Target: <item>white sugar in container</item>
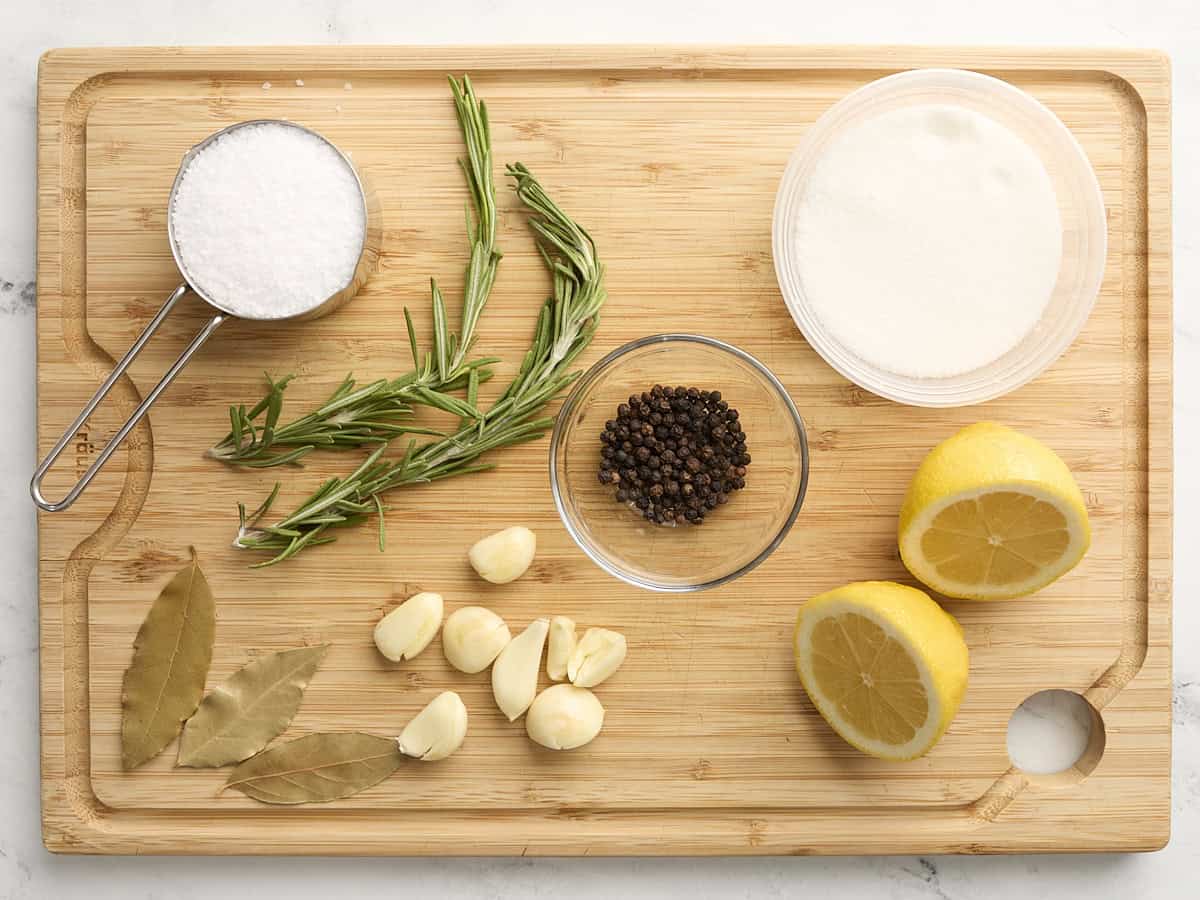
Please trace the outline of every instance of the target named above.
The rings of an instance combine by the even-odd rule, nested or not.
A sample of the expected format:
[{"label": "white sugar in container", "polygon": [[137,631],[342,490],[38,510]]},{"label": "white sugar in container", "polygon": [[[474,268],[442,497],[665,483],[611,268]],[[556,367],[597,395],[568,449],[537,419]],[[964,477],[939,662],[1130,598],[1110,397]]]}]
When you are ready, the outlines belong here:
[{"label": "white sugar in container", "polygon": [[[170,382],[222,323],[231,318],[263,320],[308,319],[326,315],[351,299],[378,265],[382,231],[380,205],[348,157],[324,137],[301,126],[281,120],[253,120],[218,131],[191,149],[183,158],[168,200],[168,238],[182,281],[36,470],[30,491],[38,506],[51,513],[70,507]],[[190,292],[214,309],[213,315],[61,501],[47,500],[40,487],[45,474],[180,300]]]},{"label": "white sugar in container", "polygon": [[787,167],[777,195],[773,229],[773,253],[777,276],[788,310],[812,347],[843,376],[873,393],[906,404],[935,407],[967,405],[998,397],[1033,379],[1063,353],[1083,328],[1099,291],[1106,255],[1106,223],[1100,187],[1084,152],[1064,124],[1051,111],[1023,91],[999,79],[962,70],[932,69],[901,73],[869,83],[834,105],[812,126]]}]

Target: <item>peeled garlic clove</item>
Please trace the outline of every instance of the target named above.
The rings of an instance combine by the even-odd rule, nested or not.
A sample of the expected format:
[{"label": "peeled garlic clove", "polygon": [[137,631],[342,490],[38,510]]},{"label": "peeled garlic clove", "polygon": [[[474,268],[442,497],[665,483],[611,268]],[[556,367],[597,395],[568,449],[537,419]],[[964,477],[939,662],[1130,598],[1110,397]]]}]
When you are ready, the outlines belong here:
[{"label": "peeled garlic clove", "polygon": [[571,683],[579,687],[594,687],[609,678],[620,666],[625,659],[627,647],[624,636],[614,631],[600,628],[589,628],[577,644],[568,662],[567,673]]},{"label": "peeled garlic clove", "polygon": [[478,541],[469,550],[468,557],[471,565],[480,576],[491,583],[501,584],[513,581],[524,573],[533,561],[536,548],[536,535],[526,527],[514,526],[493,534]]},{"label": "peeled garlic clove", "polygon": [[604,708],[594,694],[589,690],[568,684],[558,684],[550,687],[537,696],[530,707],[525,721],[527,733],[532,740],[544,747],[554,750],[569,750],[585,745],[595,738],[601,729],[604,717]]},{"label": "peeled garlic clove", "polygon": [[494,696],[498,706],[510,721],[514,721],[526,711],[535,698],[542,653],[549,629],[549,622],[545,619],[537,619],[507,645],[496,659],[492,669],[492,683]]},{"label": "peeled garlic clove", "polygon": [[453,667],[466,674],[478,673],[488,667],[511,641],[511,634],[503,619],[489,609],[477,606],[470,606],[457,609],[446,619],[442,633],[442,647],[447,660]]},{"label": "peeled garlic clove", "polygon": [[374,629],[374,640],[380,652],[388,659],[394,662],[404,659],[412,659],[427,647],[442,622],[443,614],[443,598],[438,593],[422,592],[413,596],[383,617]]},{"label": "peeled garlic clove", "polygon": [[577,642],[575,621],[564,616],[554,616],[550,622],[547,656],[547,674],[552,681],[562,681],[566,679],[568,662]]},{"label": "peeled garlic clove", "polygon": [[447,691],[440,694],[420,711],[408,724],[397,739],[400,751],[406,755],[425,761],[436,761],[446,758],[460,748],[467,732],[468,718],[467,710],[458,693]]}]

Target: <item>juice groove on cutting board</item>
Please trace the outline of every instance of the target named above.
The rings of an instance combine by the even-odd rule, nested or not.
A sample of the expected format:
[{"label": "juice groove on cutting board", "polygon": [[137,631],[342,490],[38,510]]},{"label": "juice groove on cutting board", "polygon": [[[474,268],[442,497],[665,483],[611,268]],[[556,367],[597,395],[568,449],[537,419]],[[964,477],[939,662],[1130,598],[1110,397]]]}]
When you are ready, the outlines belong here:
[{"label": "juice groove on cutting board", "polygon": [[[1170,349],[1168,89],[1162,58],[1139,52],[817,49],[310,49],[59,51],[42,64],[39,102],[39,439],[44,450],[177,279],[165,238],[165,199],[182,151],[215,128],[260,115],[294,118],[352,151],[382,195],[386,232],[381,271],[349,306],[321,322],[268,326],[239,322],[188,369],[105,473],[70,514],[40,518],[43,791],[46,840],[54,849],[79,852],[608,853],[971,852],[1144,849],[1163,843],[1169,822],[1170,658]],[[407,363],[400,308],[407,303],[427,335],[429,275],[456,296],[463,264],[460,152],[444,73],[470,71],[491,110],[497,162],[522,159],[594,235],[609,266],[610,307],[583,365],[631,337],[675,327],[721,335],[760,357],[782,378],[806,418],[812,449],[812,487],[795,529],[771,561],[738,583],[702,595],[660,599],[618,584],[587,563],[557,522],[545,478],[545,442],[499,455],[500,470],[401,494],[384,557],[367,528],[276,571],[251,574],[230,547],[236,500],[256,501],[279,473],[232,473],[199,456],[225,430],[225,404],[259,397],[262,372],[300,371],[288,402],[299,411],[352,369],[365,379],[398,373]],[[770,215],[778,176],[807,125],[847,91],[884,72],[915,65],[966,65],[1008,78],[1048,104],[1079,135],[1104,188],[1112,249],[1098,306],[1080,339],[1043,377],[1009,397],[972,410],[915,410],[880,401],[841,380],[801,340],[780,300],[770,261]],[[903,577],[894,546],[895,517],[907,480],[927,448],[965,423],[987,416],[1031,432],[1061,452],[1083,486],[1096,533],[1092,551],[1076,571],[1037,597],[1004,605],[953,604],[972,650],[972,681],[959,718],[931,756],[903,767],[862,758],[832,735],[806,702],[791,666],[789,635],[800,600],[849,579]],[[465,747],[444,764],[406,767],[370,792],[327,806],[281,811],[215,793],[224,773],[173,771],[174,748],[131,775],[119,768],[119,684],[138,622],[194,542],[219,600],[211,686],[259,652],[327,640],[334,644],[287,736],[332,729],[392,734],[441,689],[460,691],[473,719]],[[444,593],[448,611],[471,602],[493,606],[517,630],[539,615],[561,614],[626,633],[630,657],[601,693],[606,730],[584,750],[552,756],[494,710],[486,677],[451,673],[437,646],[403,666],[385,665],[371,644],[371,628],[386,605],[423,587]],[[1084,691],[1108,720],[1108,748],[1095,772],[1070,788],[1050,789],[1009,772],[1003,737],[1011,710],[1031,693],[1054,685]],[[514,200],[502,187],[500,244],[506,253],[478,350],[516,360],[547,286]],[[517,521],[538,531],[540,556],[525,579],[503,588],[481,585],[464,563],[472,539]],[[169,323],[74,450],[81,465],[186,339],[203,310]],[[326,456],[283,479],[292,499],[347,461]]]}]

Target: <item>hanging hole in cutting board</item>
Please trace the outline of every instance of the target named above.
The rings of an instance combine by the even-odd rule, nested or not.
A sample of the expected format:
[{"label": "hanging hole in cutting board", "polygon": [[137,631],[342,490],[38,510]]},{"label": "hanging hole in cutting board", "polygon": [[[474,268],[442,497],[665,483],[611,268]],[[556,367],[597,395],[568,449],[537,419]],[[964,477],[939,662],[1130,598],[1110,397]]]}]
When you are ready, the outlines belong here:
[{"label": "hanging hole in cutting board", "polygon": [[1104,723],[1098,711],[1081,695],[1073,691],[1054,689],[1037,692],[1026,699],[1013,713],[1007,729],[1007,749],[1012,764],[1037,783],[1049,786],[1065,786],[1079,782],[1095,769],[1103,754],[1106,740]]}]

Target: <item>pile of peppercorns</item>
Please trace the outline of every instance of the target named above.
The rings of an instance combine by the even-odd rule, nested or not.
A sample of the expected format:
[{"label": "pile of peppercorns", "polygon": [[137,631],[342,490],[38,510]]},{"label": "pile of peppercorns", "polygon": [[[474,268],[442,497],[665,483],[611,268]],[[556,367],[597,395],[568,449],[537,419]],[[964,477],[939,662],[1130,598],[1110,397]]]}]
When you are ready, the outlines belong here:
[{"label": "pile of peppercorns", "polygon": [[632,395],[617,407],[616,417],[607,421],[600,438],[602,444],[599,483],[616,486],[615,499],[638,510],[645,519],[659,525],[700,524],[712,510],[727,502],[731,493],[745,487],[747,468],[751,460],[737,410],[730,407],[718,391],[656,385],[648,391]]}]

